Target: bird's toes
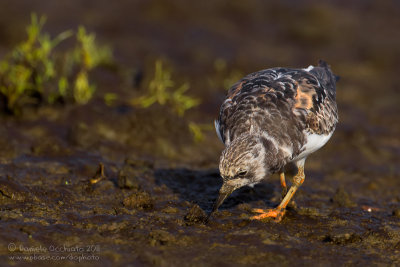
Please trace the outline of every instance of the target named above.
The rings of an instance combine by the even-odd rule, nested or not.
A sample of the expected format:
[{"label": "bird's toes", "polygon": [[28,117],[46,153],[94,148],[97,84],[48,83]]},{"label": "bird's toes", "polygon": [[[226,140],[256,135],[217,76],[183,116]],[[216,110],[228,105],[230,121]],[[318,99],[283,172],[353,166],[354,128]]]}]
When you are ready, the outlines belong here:
[{"label": "bird's toes", "polygon": [[265,213],[266,211],[262,209],[258,208],[255,208],[251,210],[253,213]]},{"label": "bird's toes", "polygon": [[264,210],[262,209],[252,209],[252,211],[256,213],[260,213],[259,215],[251,216],[250,219],[253,220],[261,220],[269,218],[271,218],[276,222],[280,222],[282,219],[285,213],[285,210],[277,209]]},{"label": "bird's toes", "polygon": [[266,215],[264,214],[259,214],[261,215],[251,216],[250,219],[253,220],[261,220],[269,217],[264,216]]}]

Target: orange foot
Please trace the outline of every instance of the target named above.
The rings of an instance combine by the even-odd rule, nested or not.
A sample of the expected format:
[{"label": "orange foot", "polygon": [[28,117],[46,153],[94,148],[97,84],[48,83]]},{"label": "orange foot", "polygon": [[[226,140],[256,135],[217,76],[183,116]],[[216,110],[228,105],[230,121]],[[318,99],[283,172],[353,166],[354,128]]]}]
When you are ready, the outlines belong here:
[{"label": "orange foot", "polygon": [[268,210],[258,209],[252,209],[252,212],[256,213],[260,213],[259,215],[253,216],[252,215],[251,219],[256,220],[261,220],[267,218],[272,218],[276,221],[274,222],[280,222],[282,219],[286,211],[286,209],[277,208],[275,209]]}]

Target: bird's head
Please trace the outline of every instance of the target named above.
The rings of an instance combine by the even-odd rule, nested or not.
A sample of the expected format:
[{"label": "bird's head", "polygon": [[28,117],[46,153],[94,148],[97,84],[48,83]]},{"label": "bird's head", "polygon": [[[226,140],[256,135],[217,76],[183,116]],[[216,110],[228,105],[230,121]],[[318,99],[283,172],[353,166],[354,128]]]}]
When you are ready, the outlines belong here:
[{"label": "bird's head", "polygon": [[244,135],[236,139],[226,147],[221,156],[219,166],[220,173],[223,179],[223,184],[219,192],[219,196],[214,205],[212,212],[216,211],[226,198],[235,190],[241,187],[257,183],[263,179],[268,173],[268,169],[265,163],[265,148],[260,137],[255,135]]}]

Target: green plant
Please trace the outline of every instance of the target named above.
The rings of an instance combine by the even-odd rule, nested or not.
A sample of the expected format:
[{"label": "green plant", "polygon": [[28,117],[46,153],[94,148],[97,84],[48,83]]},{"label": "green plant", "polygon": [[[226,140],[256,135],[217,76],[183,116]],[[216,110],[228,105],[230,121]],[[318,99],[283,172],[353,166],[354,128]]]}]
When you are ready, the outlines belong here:
[{"label": "green plant", "polygon": [[42,94],[44,93],[44,84],[55,77],[55,63],[52,57],[52,51],[59,43],[72,35],[72,32],[68,31],[63,32],[53,39],[47,34],[41,34],[42,28],[46,20],[45,17],[38,18],[34,13],[31,17],[31,23],[26,29],[28,38],[14,49],[0,64],[0,73],[1,77],[0,92],[6,101],[6,106],[10,111],[14,110],[18,102],[29,101],[28,97],[35,92]]},{"label": "green plant", "polygon": [[104,64],[102,65],[109,64],[112,58],[112,52],[110,48],[106,46],[99,47],[95,42],[95,36],[93,33],[89,34],[86,31],[84,27],[80,26],[78,30],[77,35],[78,47],[74,50],[76,62],[80,65],[80,70],[77,76],[74,84],[73,93],[73,97],[75,101],[80,104],[86,104],[92,97],[94,93],[95,89],[94,85],[90,84],[88,78],[88,74],[91,70],[99,65]]},{"label": "green plant", "polygon": [[[43,27],[46,21],[44,16],[38,18],[36,14],[31,14],[31,24],[26,27],[27,39],[13,49],[0,63],[0,95],[5,104],[5,109],[12,113],[17,113],[20,108],[29,103],[38,104],[42,102],[49,103],[53,103],[58,99],[68,100],[70,97],[75,102],[81,104],[87,103],[93,95],[95,88],[88,80],[89,72],[96,67],[112,60],[112,56],[111,49],[105,46],[101,47],[96,44],[94,34],[88,34],[84,28],[80,26],[76,36],[77,45],[72,51],[68,51],[61,53],[55,50],[56,46],[68,38],[74,35],[74,31],[68,30],[58,34],[53,40],[48,33],[43,33]],[[73,83],[73,87],[69,86]]]},{"label": "green plant", "polygon": [[183,116],[186,110],[190,109],[200,104],[200,100],[184,94],[189,88],[189,84],[185,83],[176,89],[172,90],[175,84],[171,78],[171,72],[163,68],[162,62],[159,59],[155,64],[155,71],[154,78],[150,82],[148,88],[148,94],[134,99],[132,102],[133,104],[146,108],[156,103],[163,105],[167,105],[171,107],[179,116]]},{"label": "green plant", "polygon": [[190,122],[188,125],[190,132],[192,133],[193,139],[196,142],[202,142],[204,139],[204,131],[209,131],[213,130],[213,125],[211,124],[201,124],[193,122]]}]

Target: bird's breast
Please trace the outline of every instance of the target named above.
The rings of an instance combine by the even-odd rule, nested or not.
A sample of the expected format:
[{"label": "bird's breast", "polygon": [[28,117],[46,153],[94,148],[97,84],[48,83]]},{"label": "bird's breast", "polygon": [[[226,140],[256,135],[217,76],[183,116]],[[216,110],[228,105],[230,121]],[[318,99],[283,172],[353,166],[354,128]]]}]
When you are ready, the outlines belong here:
[{"label": "bird's breast", "polygon": [[310,154],[316,151],[326,144],[331,137],[333,133],[334,132],[332,132],[328,134],[319,134],[305,132],[306,140],[303,146],[300,151],[302,152],[291,160],[292,162],[306,157]]}]

